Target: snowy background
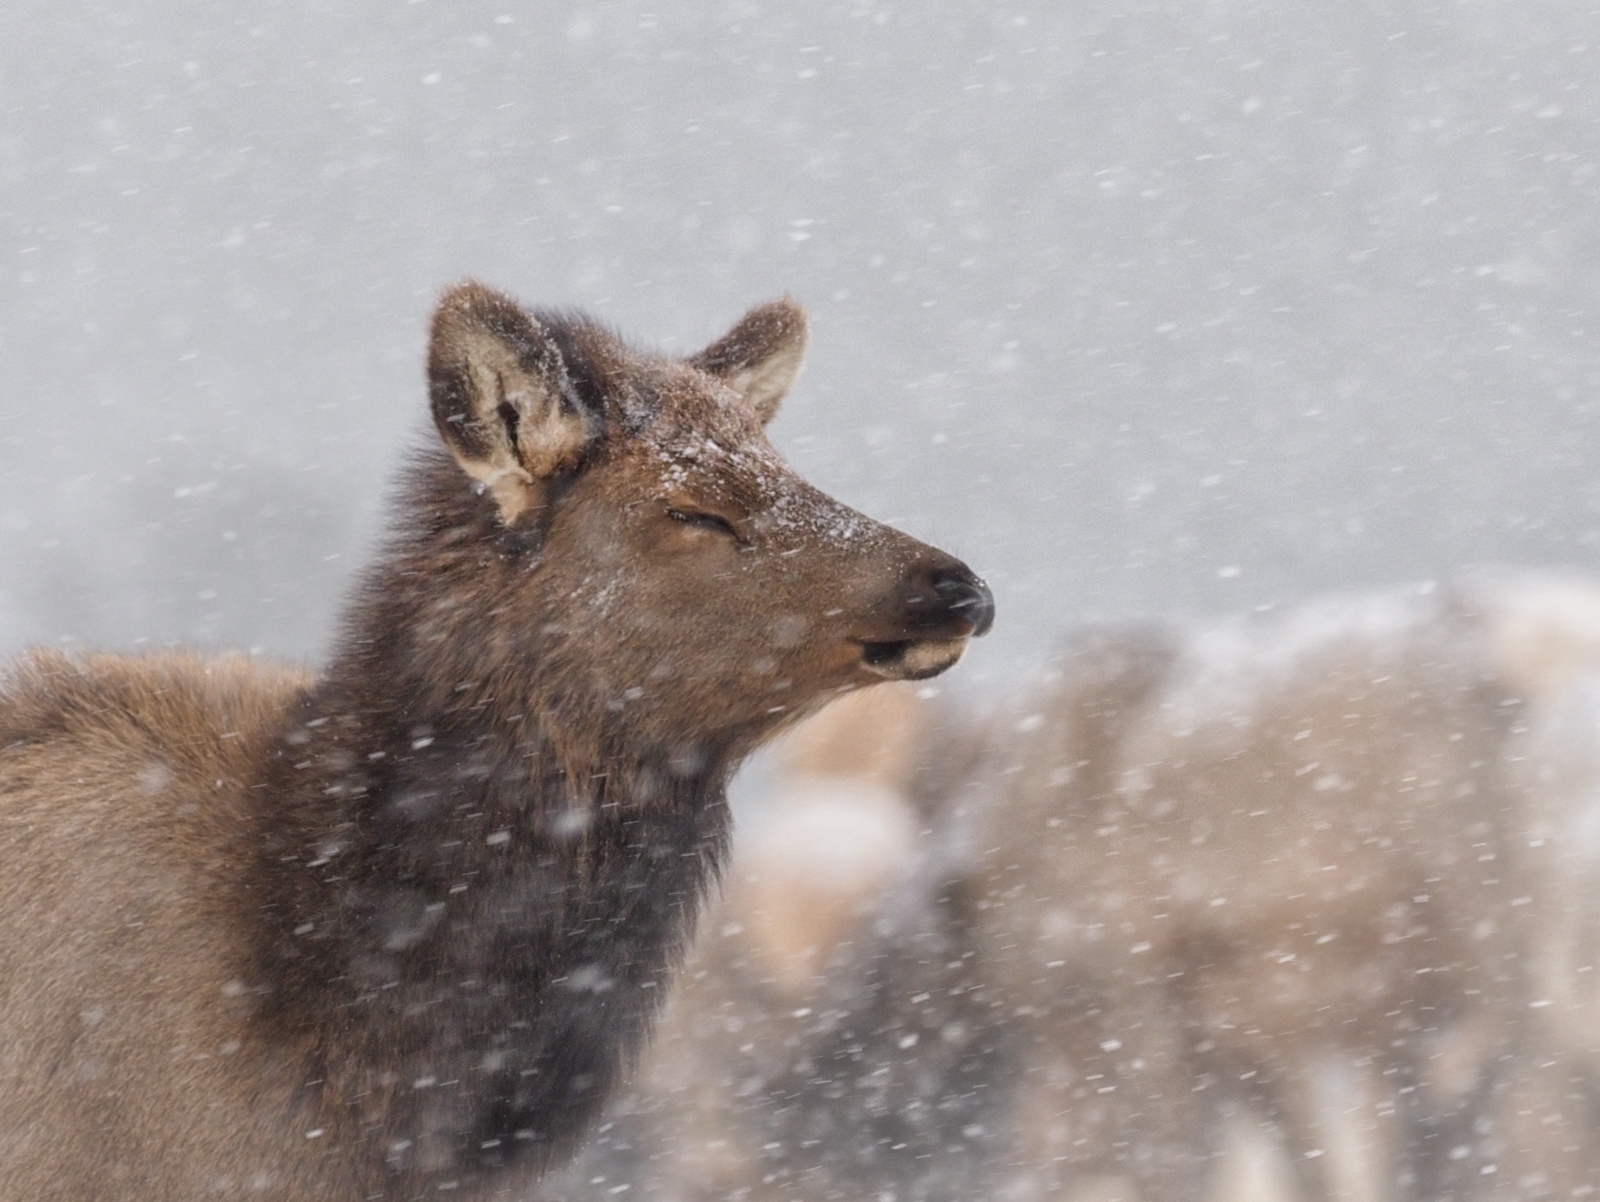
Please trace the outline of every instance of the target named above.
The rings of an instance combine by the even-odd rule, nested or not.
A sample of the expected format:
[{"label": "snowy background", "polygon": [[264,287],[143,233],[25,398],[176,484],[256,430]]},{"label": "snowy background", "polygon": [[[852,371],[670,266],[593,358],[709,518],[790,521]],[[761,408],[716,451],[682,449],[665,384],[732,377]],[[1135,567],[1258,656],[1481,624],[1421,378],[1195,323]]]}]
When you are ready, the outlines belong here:
[{"label": "snowy background", "polygon": [[420,367],[427,310],[442,283],[473,273],[528,300],[590,307],[641,340],[692,351],[757,300],[792,291],[814,314],[814,354],[774,438],[804,472],[848,501],[962,554],[995,584],[1001,621],[966,673],[991,684],[1013,678],[1056,633],[1078,618],[1235,610],[1366,583],[1425,578],[1480,561],[1595,566],[1600,554],[1600,14],[1588,0],[1364,3],[1035,2],[878,4],[358,2],[238,5],[116,2],[102,5],[0,4],[0,648],[61,639],[120,646],[180,640],[313,656],[326,641],[338,596],[370,544],[400,450],[425,428]]}]

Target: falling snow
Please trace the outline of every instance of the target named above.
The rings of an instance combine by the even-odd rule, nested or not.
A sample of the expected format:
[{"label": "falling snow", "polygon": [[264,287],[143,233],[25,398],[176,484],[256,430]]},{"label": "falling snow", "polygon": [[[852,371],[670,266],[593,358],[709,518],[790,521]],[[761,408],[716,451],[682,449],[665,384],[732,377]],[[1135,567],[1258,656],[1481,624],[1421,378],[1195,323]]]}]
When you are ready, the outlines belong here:
[{"label": "falling snow", "polygon": [[[1442,1198],[1592,1197],[1600,1153],[1585,1144],[1600,1067],[1600,607],[1581,578],[1600,564],[1600,29],[1585,5],[1038,0],[770,7],[739,0],[530,8],[361,1],[299,13],[116,2],[0,10],[0,356],[9,403],[0,454],[0,647],[219,648],[313,658],[376,535],[395,464],[428,434],[421,369],[428,310],[444,284],[472,274],[541,305],[581,307],[671,353],[692,353],[754,302],[789,292],[812,318],[808,368],[770,432],[777,453],[845,506],[765,514],[846,541],[865,537],[857,509],[951,548],[995,586],[997,630],[915,715],[861,709],[839,751],[761,760],[738,784],[739,852],[635,1083],[547,1199],[1127,1199],[1142,1173],[1148,1202],[1293,1201],[1322,1173],[1349,1197],[1398,1198],[1408,1174]],[[1149,694],[1067,713],[1086,676],[1061,641],[1151,620],[1172,644]],[[390,951],[424,939],[446,914],[405,897],[374,918]],[[677,481],[722,455],[758,476],[776,462],[706,442],[661,450]],[[572,601],[611,613],[631,579],[593,578]],[[560,983],[602,1006],[617,983],[589,964]],[[139,767],[132,789],[166,796],[179,759]],[[1073,750],[1074,724],[1133,716],[1090,748]],[[418,823],[444,803],[424,789],[388,803]],[[1459,996],[1400,990],[1401,974],[1465,982]],[[552,829],[581,844],[595,815],[574,807]],[[1487,946],[1509,966],[1488,986],[1468,977]],[[807,619],[782,615],[773,646],[800,646]],[[512,830],[473,836],[498,857],[519,852]],[[1578,575],[1473,575],[1485,563]],[[1228,960],[1185,961],[1174,932]],[[98,1029],[114,999],[72,1019]],[[1397,864],[1433,866],[1400,890]]]}]

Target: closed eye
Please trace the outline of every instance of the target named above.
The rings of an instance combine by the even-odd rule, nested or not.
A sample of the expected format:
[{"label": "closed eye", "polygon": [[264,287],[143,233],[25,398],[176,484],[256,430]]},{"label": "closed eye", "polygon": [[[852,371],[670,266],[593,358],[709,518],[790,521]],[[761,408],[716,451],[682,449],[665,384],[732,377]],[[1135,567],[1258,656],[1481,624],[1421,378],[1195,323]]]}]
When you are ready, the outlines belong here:
[{"label": "closed eye", "polygon": [[737,541],[743,541],[734,527],[728,520],[718,515],[701,511],[692,511],[673,508],[667,508],[667,516],[677,522],[693,527],[721,533]]}]

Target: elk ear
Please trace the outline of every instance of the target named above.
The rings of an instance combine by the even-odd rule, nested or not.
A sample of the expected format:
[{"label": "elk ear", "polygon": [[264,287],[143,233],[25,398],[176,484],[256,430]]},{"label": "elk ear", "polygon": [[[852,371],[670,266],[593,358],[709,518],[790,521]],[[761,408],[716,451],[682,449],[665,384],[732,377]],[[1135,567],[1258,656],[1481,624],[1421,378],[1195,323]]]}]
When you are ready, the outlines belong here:
[{"label": "elk ear", "polygon": [[763,423],[770,422],[798,375],[808,341],[808,323],[804,310],[794,300],[786,298],[751,309],[727,334],[687,360],[692,365],[722,380],[753,408]]},{"label": "elk ear", "polygon": [[546,506],[549,480],[558,473],[577,469],[596,434],[598,422],[577,399],[558,348],[547,329],[509,297],[470,281],[445,291],[432,321],[428,368],[431,411],[442,438],[464,471],[490,489],[508,526],[525,513]]}]

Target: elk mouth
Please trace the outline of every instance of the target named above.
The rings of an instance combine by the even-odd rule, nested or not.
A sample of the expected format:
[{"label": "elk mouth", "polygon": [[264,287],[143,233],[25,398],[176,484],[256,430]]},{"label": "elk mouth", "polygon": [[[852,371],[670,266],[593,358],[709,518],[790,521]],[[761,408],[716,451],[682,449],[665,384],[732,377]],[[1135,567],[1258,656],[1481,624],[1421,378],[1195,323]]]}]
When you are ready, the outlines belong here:
[{"label": "elk mouth", "polygon": [[919,680],[938,675],[954,665],[962,656],[969,640],[966,636],[949,639],[909,639],[878,641],[861,641],[863,666],[868,672],[887,680]]}]

